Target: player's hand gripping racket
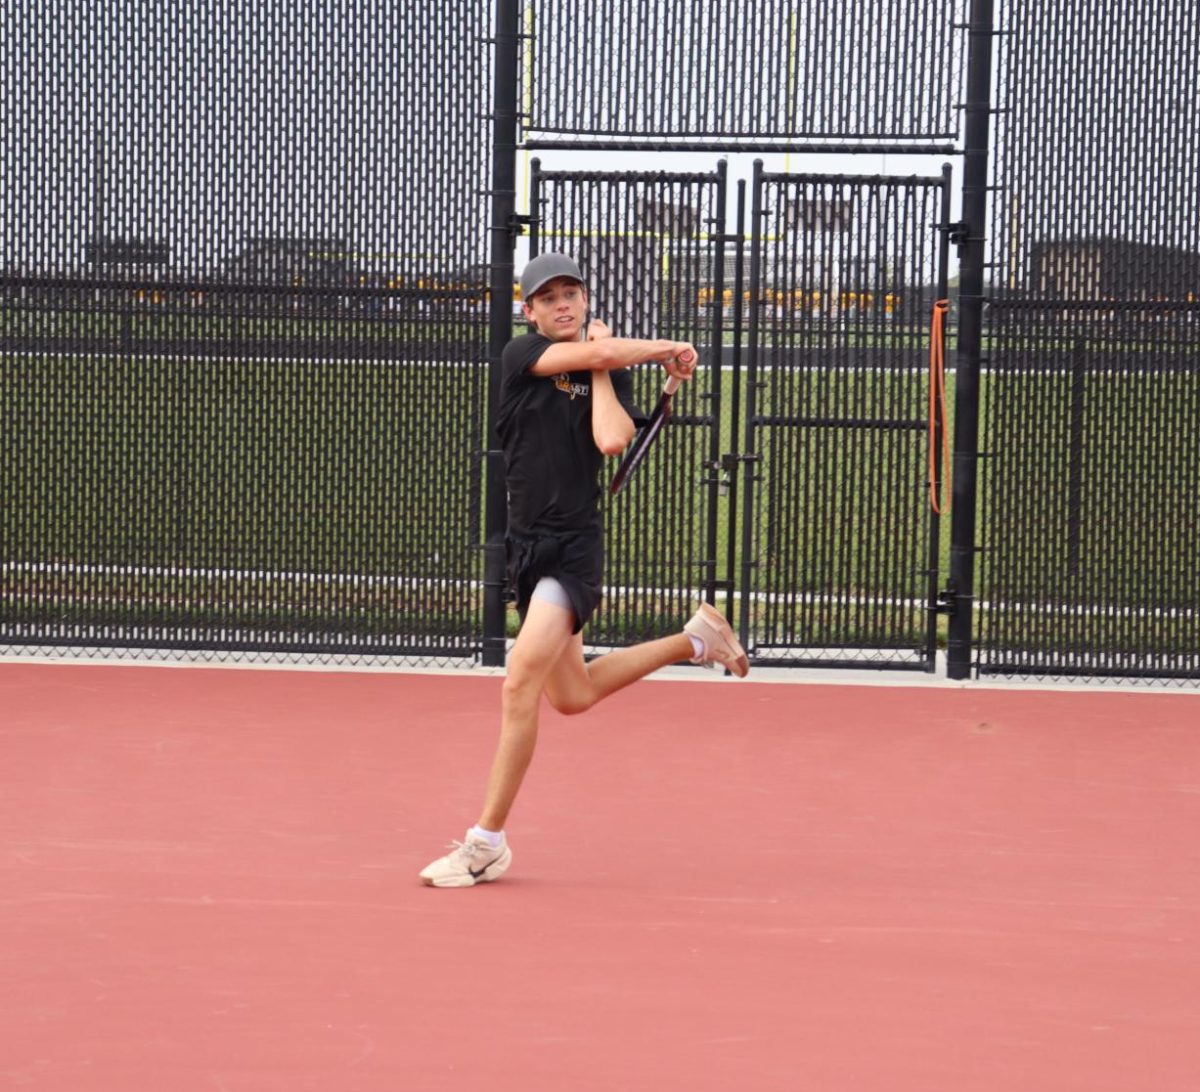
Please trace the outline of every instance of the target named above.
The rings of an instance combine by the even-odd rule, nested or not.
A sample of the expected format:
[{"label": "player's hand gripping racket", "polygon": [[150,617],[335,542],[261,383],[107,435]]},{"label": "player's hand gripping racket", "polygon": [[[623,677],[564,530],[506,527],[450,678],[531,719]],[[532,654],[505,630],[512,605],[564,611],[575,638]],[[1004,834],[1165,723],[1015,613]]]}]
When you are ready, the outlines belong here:
[{"label": "player's hand gripping racket", "polygon": [[[615,474],[610,485],[610,493],[614,495],[620,492],[634,471],[641,463],[650,447],[670,417],[672,397],[679,387],[682,381],[678,376],[670,376],[646,425],[633,441]],[[687,364],[693,360],[694,354],[686,350],[679,358],[680,363]]]}]

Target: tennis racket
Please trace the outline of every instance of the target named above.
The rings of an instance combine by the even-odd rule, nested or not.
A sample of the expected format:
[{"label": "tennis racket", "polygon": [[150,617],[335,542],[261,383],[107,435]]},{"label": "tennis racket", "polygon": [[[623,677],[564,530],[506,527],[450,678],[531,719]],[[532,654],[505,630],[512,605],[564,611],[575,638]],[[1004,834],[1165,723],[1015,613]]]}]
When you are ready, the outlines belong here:
[{"label": "tennis racket", "polygon": [[[648,450],[670,417],[672,397],[682,382],[677,376],[671,376],[667,380],[653,412],[646,425],[634,440],[617,470],[610,485],[610,494],[614,495],[620,492],[631,476],[644,459]],[[680,363],[689,364],[695,355],[690,352],[685,352],[679,357]]]}]

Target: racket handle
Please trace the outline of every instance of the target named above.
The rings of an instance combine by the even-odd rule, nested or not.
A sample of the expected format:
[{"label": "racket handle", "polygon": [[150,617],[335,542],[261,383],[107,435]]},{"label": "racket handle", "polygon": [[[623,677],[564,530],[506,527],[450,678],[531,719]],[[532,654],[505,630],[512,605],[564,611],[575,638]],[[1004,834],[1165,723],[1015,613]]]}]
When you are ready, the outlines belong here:
[{"label": "racket handle", "polygon": [[[667,381],[664,388],[664,393],[669,396],[674,394],[681,385],[682,380],[674,376],[670,376]],[[685,350],[676,358],[679,363],[686,364],[690,364],[694,360],[695,354],[689,350]]]}]

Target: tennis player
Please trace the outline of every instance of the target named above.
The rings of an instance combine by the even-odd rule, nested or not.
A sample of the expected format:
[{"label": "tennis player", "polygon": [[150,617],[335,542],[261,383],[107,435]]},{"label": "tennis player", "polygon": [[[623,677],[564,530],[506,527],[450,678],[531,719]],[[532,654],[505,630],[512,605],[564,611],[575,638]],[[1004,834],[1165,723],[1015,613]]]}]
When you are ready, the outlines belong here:
[{"label": "tennis player", "polygon": [[748,660],[725,618],[713,607],[704,603],[680,633],[611,652],[588,663],[583,657],[582,630],[601,600],[603,534],[598,477],[604,457],[621,454],[635,434],[630,365],[657,364],[682,380],[691,380],[698,355],[688,342],[615,338],[603,322],[587,322],[588,294],[576,262],[564,254],[546,253],[528,262],[520,281],[524,313],[533,330],[508,343],[502,357],[503,381],[497,428],[505,455],[509,513],[507,547],[509,585],[515,592],[521,627],[510,653],[502,693],[500,736],[478,821],[452,850],[419,873],[425,884],[440,887],[466,887],[499,879],[513,861],[504,828],[535,749],[540,696],[563,714],[582,713],[607,696],[662,667],[682,661],[725,667],[741,678],[748,673]]}]

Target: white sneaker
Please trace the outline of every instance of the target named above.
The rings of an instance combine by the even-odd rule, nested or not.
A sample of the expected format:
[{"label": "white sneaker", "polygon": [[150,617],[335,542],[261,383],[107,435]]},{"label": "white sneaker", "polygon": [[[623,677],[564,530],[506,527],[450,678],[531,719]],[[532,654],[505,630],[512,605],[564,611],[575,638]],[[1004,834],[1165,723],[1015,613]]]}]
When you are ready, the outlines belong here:
[{"label": "white sneaker", "polygon": [[442,887],[469,887],[481,882],[491,882],[499,878],[511,865],[512,855],[505,837],[498,848],[494,848],[484,839],[468,831],[463,842],[452,841],[453,852],[433,862],[420,872],[420,878],[427,885]]},{"label": "white sneaker", "polygon": [[703,602],[696,613],[684,628],[687,633],[701,641],[704,647],[704,651],[690,662],[706,665],[720,664],[739,677],[745,677],[749,670],[748,658],[723,615],[715,607]]}]

